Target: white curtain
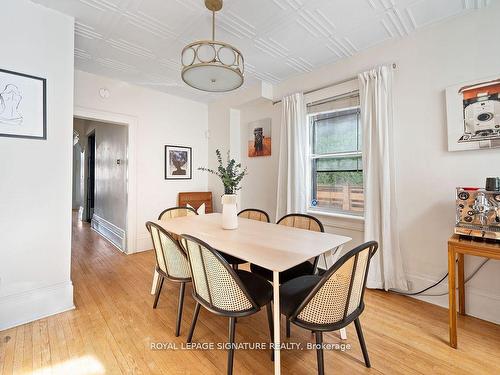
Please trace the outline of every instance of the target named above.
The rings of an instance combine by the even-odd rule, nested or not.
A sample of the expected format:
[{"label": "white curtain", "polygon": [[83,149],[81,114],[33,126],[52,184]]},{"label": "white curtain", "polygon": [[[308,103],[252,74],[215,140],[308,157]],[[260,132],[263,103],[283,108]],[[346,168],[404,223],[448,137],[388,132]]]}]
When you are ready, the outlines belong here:
[{"label": "white curtain", "polygon": [[308,142],[307,111],[303,93],[297,93],[283,98],[282,103],[282,114],[280,138],[279,166],[278,177],[277,200],[276,220],[280,218],[286,214],[291,213],[305,213],[307,206],[307,188],[308,184],[306,163],[308,159]]},{"label": "white curtain", "polygon": [[363,142],[363,158],[365,205],[365,226],[364,230],[365,240],[376,240],[379,244],[379,249],[371,261],[367,284],[368,288],[409,290],[404,272],[399,240],[394,183],[394,173],[392,143],[393,120],[392,115],[392,71],[390,67],[382,66],[359,74],[360,96]]}]

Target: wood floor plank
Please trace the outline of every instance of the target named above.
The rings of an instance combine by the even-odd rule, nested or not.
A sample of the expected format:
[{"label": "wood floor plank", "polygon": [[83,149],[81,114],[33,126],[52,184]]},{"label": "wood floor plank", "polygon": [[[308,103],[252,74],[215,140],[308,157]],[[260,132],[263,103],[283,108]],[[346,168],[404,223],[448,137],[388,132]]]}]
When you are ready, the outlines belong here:
[{"label": "wood floor plank", "polygon": [[13,366],[13,373],[18,374],[22,374],[22,366],[24,351],[24,329],[29,327],[22,325],[17,327],[16,328],[14,353]]},{"label": "wood floor plank", "polygon": [[[73,225],[72,276],[76,309],[21,326],[0,332],[0,375],[21,374],[168,374],[220,374],[226,371],[226,350],[182,350],[195,306],[191,297],[192,287],[187,286],[180,338],[174,335],[179,284],[165,282],[157,309],[152,309],[152,297],[149,293],[154,265],[154,254],[149,251],[126,256],[90,229],[89,225],[75,220]],[[455,350],[448,346],[448,315],[446,309],[410,298],[381,291],[366,292],[366,308],[361,320],[372,364],[371,370],[365,367],[354,327],[347,327],[348,340],[341,340],[337,332],[325,333],[324,341],[329,344],[350,345],[347,350],[330,350],[325,352],[325,368],[327,373],[348,374],[500,374],[500,326],[474,318],[458,316],[459,349]],[[282,350],[282,368],[284,374],[316,374],[316,354],[314,349],[307,349],[307,345],[314,343],[314,336],[308,331],[292,325],[292,338],[284,338],[284,320],[282,326],[283,342],[301,344],[301,350]],[[228,335],[228,320],[202,309],[193,339],[194,343],[225,343]],[[272,374],[273,367],[268,350],[235,350],[234,374]],[[236,343],[269,343],[269,335],[265,310],[252,316],[239,319],[236,328]],[[155,350],[150,346],[155,343],[175,344],[178,350]]]},{"label": "wood floor plank", "polygon": [[17,329],[16,328],[12,328],[0,332],[0,359],[2,359],[0,362],[0,374],[9,374],[13,373],[14,359],[14,355],[16,342],[15,337]]},{"label": "wood floor plank", "polygon": [[23,354],[22,373],[28,374],[32,372],[33,368],[33,330],[31,326],[25,324],[24,337]]}]

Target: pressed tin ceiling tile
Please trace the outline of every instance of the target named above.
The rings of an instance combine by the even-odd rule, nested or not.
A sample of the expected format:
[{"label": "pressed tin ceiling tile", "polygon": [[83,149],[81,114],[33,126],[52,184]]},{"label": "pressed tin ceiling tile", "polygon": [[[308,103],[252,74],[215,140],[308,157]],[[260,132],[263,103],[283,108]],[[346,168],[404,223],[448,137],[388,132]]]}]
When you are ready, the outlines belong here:
[{"label": "pressed tin ceiling tile", "polygon": [[[490,5],[490,0],[242,0],[225,0],[223,11],[217,14],[216,39],[230,43],[243,52],[247,66],[244,88],[260,80],[272,83],[278,83],[290,77],[355,54],[367,48],[390,39],[405,37],[419,28],[458,14]],[[200,39],[211,39],[211,14],[205,9],[203,0],[31,0],[43,5],[71,15],[75,17],[75,68],[197,100],[208,102],[222,95],[200,92],[185,85],[180,78],[180,53],[185,44]]]}]

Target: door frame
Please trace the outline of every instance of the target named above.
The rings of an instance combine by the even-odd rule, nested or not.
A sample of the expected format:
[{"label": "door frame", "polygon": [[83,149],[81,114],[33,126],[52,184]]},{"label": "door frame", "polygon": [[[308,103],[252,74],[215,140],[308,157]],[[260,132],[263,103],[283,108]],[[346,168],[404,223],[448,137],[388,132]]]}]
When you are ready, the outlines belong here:
[{"label": "door frame", "polygon": [[127,189],[126,220],[126,244],[124,252],[128,254],[136,253],[137,247],[137,197],[136,178],[137,174],[136,163],[136,153],[137,129],[138,119],[134,116],[95,109],[85,107],[75,106],[73,116],[76,118],[120,125],[127,126],[128,130],[127,149],[127,178],[126,185]]}]

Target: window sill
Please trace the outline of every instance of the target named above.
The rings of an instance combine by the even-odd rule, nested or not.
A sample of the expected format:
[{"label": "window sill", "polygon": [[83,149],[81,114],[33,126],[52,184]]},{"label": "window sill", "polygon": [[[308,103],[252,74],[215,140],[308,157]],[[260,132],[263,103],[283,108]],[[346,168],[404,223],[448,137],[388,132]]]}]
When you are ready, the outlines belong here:
[{"label": "window sill", "polygon": [[318,218],[322,222],[326,228],[331,228],[325,231],[334,233],[340,230],[340,231],[345,230],[349,231],[362,232],[364,231],[364,217],[332,212],[327,212],[308,208],[307,213]]},{"label": "window sill", "polygon": [[307,213],[314,215],[329,217],[341,219],[345,219],[349,220],[356,221],[364,222],[364,217],[362,216],[352,215],[339,213],[324,211],[308,208]]}]

